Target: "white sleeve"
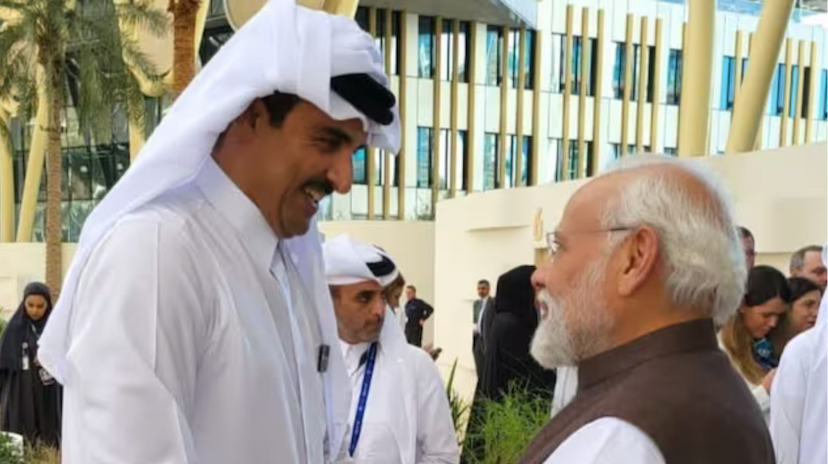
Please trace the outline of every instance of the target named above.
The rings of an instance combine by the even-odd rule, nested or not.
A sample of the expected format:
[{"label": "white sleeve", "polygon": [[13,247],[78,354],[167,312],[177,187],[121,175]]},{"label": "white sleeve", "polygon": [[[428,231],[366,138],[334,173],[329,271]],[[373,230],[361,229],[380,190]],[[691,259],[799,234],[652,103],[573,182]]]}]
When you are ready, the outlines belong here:
[{"label": "white sleeve", "polygon": [[438,369],[428,354],[416,347],[419,352],[417,357],[418,363],[418,376],[419,381],[418,400],[417,445],[420,451],[417,464],[458,464],[460,459],[460,452],[447,396]]},{"label": "white sleeve", "polygon": [[664,458],[654,442],[642,431],[628,422],[616,418],[608,417],[596,420],[585,425],[565,440],[544,463],[549,464],[665,464]]},{"label": "white sleeve", "polygon": [[80,278],[71,330],[72,338],[68,354],[70,380],[65,391],[64,448],[65,464],[144,464],[148,463],[185,464],[195,462],[191,436],[187,420],[194,397],[197,363],[205,331],[203,308],[208,306],[196,278],[198,270],[177,228],[161,225],[157,220],[130,219],[120,222],[93,253]]},{"label": "white sleeve", "polygon": [[804,337],[795,337],[786,347],[772,385],[770,400],[770,431],[778,463],[799,463],[799,450],[804,406],[807,389],[807,375],[803,365],[803,347],[808,347],[802,343],[808,340]]}]

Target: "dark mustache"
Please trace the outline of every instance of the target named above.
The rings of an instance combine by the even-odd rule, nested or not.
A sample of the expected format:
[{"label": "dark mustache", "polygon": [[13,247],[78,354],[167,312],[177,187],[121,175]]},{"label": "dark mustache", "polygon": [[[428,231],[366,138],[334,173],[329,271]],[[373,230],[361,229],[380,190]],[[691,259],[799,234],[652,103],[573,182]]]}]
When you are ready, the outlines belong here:
[{"label": "dark mustache", "polygon": [[325,194],[322,196],[327,196],[333,193],[334,189],[333,185],[327,180],[323,178],[315,178],[317,179],[312,179],[303,185],[303,191],[305,188],[309,188],[323,192]]}]

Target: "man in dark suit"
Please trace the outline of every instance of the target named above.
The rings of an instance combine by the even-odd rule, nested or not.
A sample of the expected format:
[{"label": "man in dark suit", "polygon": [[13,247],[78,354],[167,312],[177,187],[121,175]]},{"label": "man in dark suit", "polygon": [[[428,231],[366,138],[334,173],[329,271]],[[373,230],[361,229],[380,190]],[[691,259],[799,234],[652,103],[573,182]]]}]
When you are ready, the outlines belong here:
[{"label": "man in dark suit", "polygon": [[473,304],[473,320],[474,324],[473,335],[473,351],[476,369],[478,377],[482,374],[482,369],[485,352],[485,340],[483,327],[486,327],[483,323],[485,316],[491,317],[494,306],[494,300],[490,295],[490,284],[486,279],[478,281],[477,288],[478,298]]},{"label": "man in dark suit", "polygon": [[416,297],[416,289],[413,285],[409,285],[406,289],[407,302],[405,306],[405,313],[407,319],[405,329],[406,338],[409,344],[414,345],[418,347],[422,347],[422,338],[423,326],[425,322],[433,313],[433,308],[427,303]]}]

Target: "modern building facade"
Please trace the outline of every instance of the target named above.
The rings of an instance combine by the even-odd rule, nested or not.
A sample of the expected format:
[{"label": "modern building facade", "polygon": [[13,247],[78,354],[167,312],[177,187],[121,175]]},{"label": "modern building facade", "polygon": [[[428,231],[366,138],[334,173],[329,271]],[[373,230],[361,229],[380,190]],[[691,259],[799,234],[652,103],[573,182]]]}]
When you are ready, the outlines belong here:
[{"label": "modern building facade", "polygon": [[[376,37],[401,108],[404,146],[398,156],[367,148],[354,154],[354,186],[351,193],[327,199],[321,213],[324,220],[382,219],[433,220],[436,201],[481,191],[544,184],[590,176],[612,159],[632,153],[655,152],[677,155],[681,94],[694,84],[687,81],[685,63],[687,4],[679,0],[541,0],[456,1],[364,0],[356,11],[355,20]],[[799,3],[789,21],[765,107],[756,148],[765,149],[825,140],[828,132],[828,80],[824,2]],[[65,240],[76,241],[85,217],[130,164],[129,152],[137,148],[125,118],[112,131],[111,140],[97,141],[78,133],[71,106],[66,111],[64,170]],[[724,152],[741,83],[749,69],[748,56],[762,4],[748,0],[720,0],[711,31],[713,35],[712,82],[706,152],[714,157]],[[199,51],[200,62],[206,63],[233,34],[227,11],[255,10],[256,0],[209,0]],[[27,125],[13,122],[15,201],[19,203],[27,162]],[[147,96],[147,128],[150,132],[161,118],[166,100]],[[42,205],[35,218],[34,241],[43,239]]]}]

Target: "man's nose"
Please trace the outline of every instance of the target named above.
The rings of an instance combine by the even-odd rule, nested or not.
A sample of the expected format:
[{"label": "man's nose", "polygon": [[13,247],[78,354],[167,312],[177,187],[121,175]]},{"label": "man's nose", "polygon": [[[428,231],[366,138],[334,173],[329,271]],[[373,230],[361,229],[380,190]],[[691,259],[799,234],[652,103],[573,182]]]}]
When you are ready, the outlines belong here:
[{"label": "man's nose", "polygon": [[346,150],[342,150],[342,152],[337,154],[333,164],[327,172],[327,179],[331,184],[335,192],[342,194],[346,194],[350,191],[353,181],[352,157],[352,153]]},{"label": "man's nose", "polygon": [[545,288],[545,273],[540,266],[533,273],[531,277],[531,282],[536,291],[538,291]]}]

